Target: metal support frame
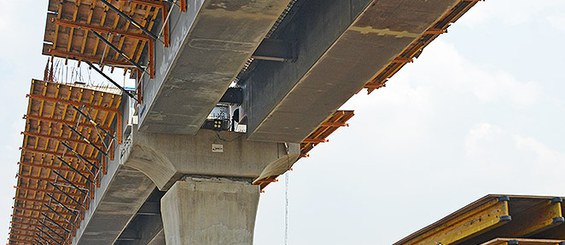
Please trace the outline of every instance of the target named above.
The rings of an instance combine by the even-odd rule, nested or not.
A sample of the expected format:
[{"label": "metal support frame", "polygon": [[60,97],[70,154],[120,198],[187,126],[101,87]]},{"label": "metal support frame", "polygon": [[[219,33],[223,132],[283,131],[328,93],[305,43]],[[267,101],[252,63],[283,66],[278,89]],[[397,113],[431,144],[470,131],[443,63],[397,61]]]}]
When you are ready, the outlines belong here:
[{"label": "metal support frame", "polygon": [[54,170],[52,172],[56,174],[56,175],[64,180],[65,180],[65,182],[69,183],[71,187],[75,188],[76,189],[82,193],[82,194],[86,196],[87,192],[82,189],[77,186],[71,181],[66,178],[58,172]]},{"label": "metal support frame", "polygon": [[[74,224],[73,224],[68,220],[67,220],[65,216],[61,214],[48,205],[47,204],[43,204],[43,206],[44,206],[50,210],[52,212],[63,219],[64,220],[70,225],[74,228]],[[71,215],[73,215],[72,212]]]},{"label": "metal support frame", "polygon": [[48,233],[42,230],[37,227],[36,228],[37,230],[42,233],[46,235],[54,242],[59,245],[63,245],[60,242]]},{"label": "metal support frame", "polygon": [[49,197],[59,205],[71,213],[71,215],[77,216],[78,215],[76,210],[73,210],[68,207],[60,201],[58,200],[52,195],[48,193],[45,194]]},{"label": "metal support frame", "polygon": [[170,2],[171,5],[167,5],[168,2],[163,2],[162,13],[162,34],[164,38],[164,45],[165,47],[169,47],[170,43],[170,34],[169,19],[172,8],[169,7],[173,5]]},{"label": "metal support frame", "polygon": [[[46,101],[57,103],[62,103],[77,106],[82,106],[86,103],[79,101],[77,101],[69,99],[58,98],[52,97],[36,94],[29,94],[25,96],[34,99],[36,99]],[[114,113],[118,111],[116,108],[113,108],[105,106],[95,105],[92,104],[87,106],[91,107],[90,108],[98,110],[103,111]]]},{"label": "metal support frame", "polygon": [[[62,124],[66,124],[73,123],[73,121],[57,119],[49,118],[40,116],[30,115],[24,115],[23,119],[36,120],[41,120],[47,122]],[[90,123],[86,122],[80,122],[79,120],[78,125],[85,127],[92,128],[94,128],[95,126]],[[109,130],[107,127],[105,130]]]},{"label": "metal support frame", "polygon": [[38,238],[34,238],[34,240],[37,244],[42,245],[43,245],[45,244],[41,242]]},{"label": "metal support frame", "polygon": [[77,200],[69,194],[63,190],[61,189],[56,185],[50,182],[47,183],[50,185],[54,188],[60,192],[72,201],[76,203],[78,205],[82,207],[83,206],[81,202]]},{"label": "metal support frame", "polygon": [[[70,52],[58,50],[48,49],[46,54],[59,57],[66,59],[74,59],[79,61],[90,62],[99,62],[99,57],[97,57],[89,55],[85,55],[74,52]],[[130,66],[129,62],[110,61],[112,62],[105,63],[110,66],[122,67],[130,67]]]},{"label": "metal support frame", "polygon": [[188,8],[187,0],[180,0],[180,6],[181,12],[185,12],[189,9]]},{"label": "metal support frame", "polygon": [[73,109],[75,110],[84,117],[95,127],[103,132],[108,136],[112,137],[113,139],[113,135],[108,132],[108,131],[101,127],[100,126],[97,122],[88,115],[81,110],[81,109],[76,106],[72,105]]},{"label": "metal support frame", "polygon": [[50,240],[48,240],[42,236],[41,235],[40,233],[36,233],[36,237],[41,239],[42,241],[46,242],[47,245],[52,244],[48,241]]},{"label": "metal support frame", "polygon": [[100,168],[93,163],[87,159],[79,153],[74,150],[68,143],[61,141],[61,144],[67,148],[70,151],[77,156],[77,157],[86,162],[91,166],[95,168],[97,171]]},{"label": "metal support frame", "polygon": [[46,224],[44,223],[46,222],[40,221],[37,222],[42,225],[50,231],[59,237],[64,241],[66,241],[66,238],[61,235],[56,231],[51,228]]},{"label": "metal support frame", "polygon": [[139,102],[136,97],[127,90],[120,85],[111,78],[105,74],[102,70],[95,66],[90,62],[89,61],[85,61],[90,67],[96,71],[110,82],[115,86],[117,87],[123,92],[131,98],[138,102]]},{"label": "metal support frame", "polygon": [[53,224],[65,231],[66,233],[70,233],[70,230],[64,227],[54,220],[49,217],[44,213],[41,213],[42,216],[48,220]]},{"label": "metal support frame", "polygon": [[104,150],[99,147],[93,143],[87,138],[84,135],[79,132],[73,127],[72,127],[67,124],[64,125],[69,128],[72,132],[76,134],[85,142],[89,144],[101,153],[105,155],[106,156],[109,154]]},{"label": "metal support frame", "polygon": [[90,31],[97,37],[110,47],[113,50],[118,53],[128,61],[128,62],[136,67],[142,71],[146,70],[143,67],[133,60],[126,54],[108,40],[102,36],[102,35],[95,31],[91,29]]},{"label": "metal support frame", "polygon": [[152,38],[156,40],[159,40],[157,36],[145,28],[140,24],[137,22],[132,18],[126,14],[124,13],[116,7],[114,6],[106,0],[100,0],[100,2],[101,2],[117,13],[119,15],[127,20],[146,34],[150,36]]},{"label": "metal support frame", "polygon": [[143,40],[148,41],[152,39],[148,37],[143,34],[133,33],[126,31],[103,27],[104,26],[96,26],[84,23],[70,21],[68,20],[56,19],[53,20],[56,25],[57,25],[65,27],[73,28],[96,31],[102,33],[111,33],[130,38],[134,38]]},{"label": "metal support frame", "polygon": [[[20,134],[27,136],[35,137],[39,137],[46,138],[52,140],[65,140],[69,142],[83,144],[81,143],[86,143],[82,140],[78,139],[68,139],[68,138],[51,135],[38,133],[25,131],[20,133]],[[97,145],[99,147],[100,147],[98,143]]]},{"label": "metal support frame", "polygon": [[[87,181],[87,184],[92,183],[92,180],[87,176],[83,174],[78,170],[72,166],[72,165],[67,162],[62,158],[58,156],[57,155],[57,159],[63,163],[65,165],[78,174]],[[94,175],[92,172],[90,173]]]}]

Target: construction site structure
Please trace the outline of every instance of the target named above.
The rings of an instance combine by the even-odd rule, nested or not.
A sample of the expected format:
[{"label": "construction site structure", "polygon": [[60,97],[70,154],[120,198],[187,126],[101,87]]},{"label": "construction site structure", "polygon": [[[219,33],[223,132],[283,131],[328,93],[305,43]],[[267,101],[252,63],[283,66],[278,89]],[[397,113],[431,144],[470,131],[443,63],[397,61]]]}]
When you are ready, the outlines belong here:
[{"label": "construction site structure", "polygon": [[[32,80],[26,114],[9,240],[8,244],[252,244],[254,228],[260,192],[327,139],[338,128],[345,126],[355,113],[339,107],[364,88],[369,94],[380,88],[406,64],[415,61],[426,47],[476,4],[478,0],[257,0],[224,1],[220,0],[49,0],[42,53],[50,58],[43,80]],[[77,67],[88,67],[112,86],[102,87],[58,78],[53,64],[76,62]],[[133,80],[133,89],[113,80],[112,73],[118,70]]]}]

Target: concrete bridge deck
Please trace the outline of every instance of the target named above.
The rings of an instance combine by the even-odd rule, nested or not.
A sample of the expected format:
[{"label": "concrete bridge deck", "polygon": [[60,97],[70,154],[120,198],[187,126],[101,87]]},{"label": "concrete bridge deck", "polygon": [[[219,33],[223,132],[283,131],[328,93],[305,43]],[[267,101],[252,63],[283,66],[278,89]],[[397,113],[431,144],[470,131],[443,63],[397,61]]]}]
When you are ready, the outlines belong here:
[{"label": "concrete bridge deck", "polygon": [[[88,100],[85,94],[102,92],[89,88],[70,88],[81,93],[67,97],[57,92],[35,98],[41,104],[52,103],[50,108],[66,108],[60,116],[42,116],[42,124],[49,123],[50,128],[69,128],[56,134],[41,135],[26,131],[30,138],[38,142],[52,142],[23,146],[22,154],[29,154],[29,159],[44,159],[49,156],[50,161],[28,162],[35,165],[32,171],[21,162],[20,181],[32,175],[35,183],[18,184],[23,191],[17,193],[13,219],[10,244],[252,244],[255,217],[260,190],[289,168],[354,115],[352,111],[337,111],[342,104],[365,87],[371,91],[383,85],[398,69],[418,56],[424,48],[478,1],[474,0],[358,0],[350,1],[328,0],[241,0],[233,1],[207,0],[170,2],[157,0],[79,0],[59,1],[51,0],[49,6],[43,54],[61,58],[79,60],[104,74],[102,67],[123,68],[136,80],[136,91],[122,90],[122,96]],[[229,105],[237,107],[240,115],[235,121],[247,128],[247,132],[215,131],[202,128],[210,113],[223,98],[227,90],[235,87],[241,91],[241,101]],[[46,72],[46,86],[58,86]],[[31,106],[28,121],[41,109]],[[98,111],[108,110],[112,108],[110,116]],[[102,138],[100,130],[108,131]],[[90,113],[81,115],[83,108]]]}]

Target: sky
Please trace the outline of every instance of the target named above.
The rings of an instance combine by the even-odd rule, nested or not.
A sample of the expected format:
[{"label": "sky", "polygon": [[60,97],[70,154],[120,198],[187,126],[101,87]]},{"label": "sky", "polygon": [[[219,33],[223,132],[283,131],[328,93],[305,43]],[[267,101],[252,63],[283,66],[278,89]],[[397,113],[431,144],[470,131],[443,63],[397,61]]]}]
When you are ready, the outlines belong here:
[{"label": "sky", "polygon": [[[288,245],[327,244],[390,244],[489,193],[565,196],[565,94],[565,66],[563,44],[565,37],[565,0],[489,0],[479,3],[450,28],[448,32],[429,45],[415,62],[407,65],[382,88],[369,95],[362,91],[341,108],[355,110],[355,117],[350,120],[349,127],[341,128],[329,138],[330,142],[322,144],[310,152],[310,157],[300,160],[288,175]],[[0,86],[0,102],[3,108],[0,120],[0,159],[2,163],[0,174],[0,242],[7,239],[18,160],[27,102],[25,97],[32,78],[42,78],[46,59],[41,53],[47,1],[27,0],[0,0]],[[280,177],[279,182],[271,184],[261,196],[255,231],[255,244],[284,244],[285,228],[285,177]]]}]

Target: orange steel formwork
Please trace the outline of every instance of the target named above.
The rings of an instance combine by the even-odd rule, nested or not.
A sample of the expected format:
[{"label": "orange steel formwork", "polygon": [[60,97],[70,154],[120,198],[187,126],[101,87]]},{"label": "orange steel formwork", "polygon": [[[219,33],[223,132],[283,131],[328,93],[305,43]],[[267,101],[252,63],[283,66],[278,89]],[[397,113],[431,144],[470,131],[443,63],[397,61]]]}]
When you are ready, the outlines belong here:
[{"label": "orange steel formwork", "polygon": [[390,62],[387,66],[378,72],[365,86],[369,94],[375,90],[384,87],[389,78],[398,72],[405,64],[413,62],[413,59],[418,57],[426,46],[434,40],[440,35],[447,32],[447,28],[453,23],[455,22],[470,9],[480,0],[462,0],[453,8],[445,14],[416,40],[412,43],[400,54],[392,60]]},{"label": "orange steel formwork", "polygon": [[327,137],[337,130],[339,128],[344,126],[348,126],[347,121],[354,116],[354,111],[349,111],[341,110],[337,111],[325,121],[305,139],[303,141],[300,146],[301,152],[301,157],[308,157],[308,153],[317,145],[320,143],[328,142]]},{"label": "orange steel formwork", "polygon": [[[301,142],[300,147],[300,157],[309,157],[308,153],[317,145],[321,143],[328,142],[327,137],[337,130],[339,128],[344,126],[348,126],[347,121],[354,116],[354,112],[345,110],[338,110],[328,118],[316,129],[305,139]],[[269,184],[277,181],[277,176],[269,176],[269,177],[254,181],[254,184],[260,185],[261,189],[263,189]]]},{"label": "orange steel formwork", "polygon": [[[54,0],[49,0],[48,10],[43,49],[43,54],[45,55],[88,62],[105,66],[124,68],[126,70],[137,69],[134,63],[138,64],[147,61],[149,75],[154,76],[154,42],[162,42],[167,47],[170,42],[167,16],[171,6],[168,1],[154,0],[68,0],[64,1]],[[178,6],[186,12],[187,5],[186,0],[181,0]],[[121,52],[115,50],[97,35],[101,36]],[[165,23],[165,27],[157,26],[158,22]],[[119,14],[110,5],[114,7],[127,17]],[[157,36],[155,32],[163,35]]]},{"label": "orange steel formwork", "polygon": [[9,244],[69,244],[84,214],[84,210],[88,207],[94,190],[104,173],[107,158],[112,158],[114,127],[122,97],[113,89],[95,90],[85,86],[77,86],[32,80],[27,113],[24,117],[26,121],[18,173],[9,240]]}]

